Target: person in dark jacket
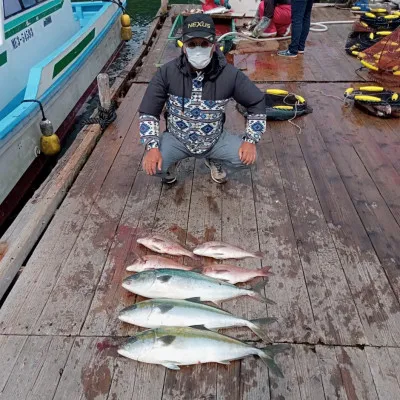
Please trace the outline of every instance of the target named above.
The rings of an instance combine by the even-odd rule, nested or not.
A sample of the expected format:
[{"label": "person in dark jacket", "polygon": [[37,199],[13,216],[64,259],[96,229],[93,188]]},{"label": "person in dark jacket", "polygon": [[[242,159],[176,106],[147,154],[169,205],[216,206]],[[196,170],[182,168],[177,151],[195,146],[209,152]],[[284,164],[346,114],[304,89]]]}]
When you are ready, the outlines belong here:
[{"label": "person in dark jacket", "polygon": [[291,19],[291,0],[262,0],[259,5],[257,13],[255,17],[252,21],[249,28],[252,32],[251,36],[256,38],[261,37],[276,37],[274,36],[282,37],[290,35]]},{"label": "person in dark jacket", "polygon": [[[161,67],[151,81],[146,91],[139,109],[140,115],[140,129],[141,143],[145,145],[147,150],[143,162],[144,169],[148,174],[161,176],[164,183],[176,182],[175,169],[178,162],[187,157],[203,158],[210,169],[212,179],[219,184],[226,181],[226,173],[222,166],[235,168],[244,167],[254,163],[256,159],[256,144],[260,139],[266,128],[266,110],[263,93],[240,71],[228,63],[217,45],[213,20],[208,14],[195,14],[187,17],[184,21],[182,41],[184,49],[179,57]],[[225,116],[225,107],[231,97],[248,109],[246,133],[241,137],[223,131]],[[166,111],[167,131],[159,136],[159,118],[166,103]]]},{"label": "person in dark jacket", "polygon": [[314,0],[292,0],[292,13],[291,42],[287,50],[278,51],[278,56],[291,57],[297,57],[298,54],[303,54],[305,49],[305,44],[310,30],[311,20],[311,14]]}]

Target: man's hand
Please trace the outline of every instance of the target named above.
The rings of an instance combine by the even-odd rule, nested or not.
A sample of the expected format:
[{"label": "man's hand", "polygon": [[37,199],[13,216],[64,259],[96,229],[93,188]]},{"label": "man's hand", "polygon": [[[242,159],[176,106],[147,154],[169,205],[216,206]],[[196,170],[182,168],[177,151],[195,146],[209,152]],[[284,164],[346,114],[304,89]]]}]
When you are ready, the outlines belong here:
[{"label": "man's hand", "polygon": [[161,171],[162,163],[162,158],[161,153],[158,148],[153,148],[148,151],[145,155],[143,161],[143,167],[147,174],[150,175],[155,175],[157,171],[157,168],[160,172]]},{"label": "man's hand", "polygon": [[240,148],[239,149],[239,157],[242,162],[246,165],[250,165],[254,163],[256,159],[256,145],[248,142],[243,142]]}]

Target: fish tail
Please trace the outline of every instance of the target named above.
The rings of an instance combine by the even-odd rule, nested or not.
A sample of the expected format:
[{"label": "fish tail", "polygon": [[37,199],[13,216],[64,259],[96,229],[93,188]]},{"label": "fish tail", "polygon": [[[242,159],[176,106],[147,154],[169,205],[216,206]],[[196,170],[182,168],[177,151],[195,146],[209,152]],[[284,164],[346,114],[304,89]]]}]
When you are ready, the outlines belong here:
[{"label": "fish tail", "polygon": [[263,290],[265,286],[267,283],[267,281],[262,280],[254,286],[250,292],[250,296],[268,304],[274,305],[277,304],[273,301],[267,298],[263,295]]},{"label": "fish tail", "polygon": [[288,345],[281,344],[279,345],[271,345],[261,349],[260,350],[259,354],[258,354],[261,359],[268,367],[274,374],[282,378],[284,377],[284,376],[281,370],[276,363],[274,359],[275,355],[282,352],[286,350],[291,346]]},{"label": "fish tail", "polygon": [[256,258],[263,259],[265,255],[264,254],[263,252],[259,251],[258,251],[254,253],[255,257]]},{"label": "fish tail", "polygon": [[250,320],[248,324],[248,328],[252,330],[257,336],[266,341],[271,341],[268,336],[263,326],[277,321],[277,319],[273,317],[269,317],[265,318],[262,318]]},{"label": "fish tail", "polygon": [[269,266],[267,266],[260,269],[260,276],[264,276],[266,277],[273,274],[271,272],[271,267]]}]

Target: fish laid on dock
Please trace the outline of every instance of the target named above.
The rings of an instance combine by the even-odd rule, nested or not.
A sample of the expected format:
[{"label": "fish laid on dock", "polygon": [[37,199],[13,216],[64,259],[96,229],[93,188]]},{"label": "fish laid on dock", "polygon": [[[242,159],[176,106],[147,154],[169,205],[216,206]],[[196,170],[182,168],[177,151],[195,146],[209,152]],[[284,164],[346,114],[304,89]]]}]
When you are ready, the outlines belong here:
[{"label": "fish laid on dock", "polygon": [[271,267],[267,266],[260,269],[249,269],[232,265],[226,264],[214,264],[205,266],[201,269],[202,274],[234,284],[241,282],[246,282],[257,277],[266,277],[272,274],[270,271]]},{"label": "fish laid on dock", "polygon": [[155,234],[155,235],[137,239],[137,243],[138,243],[146,247],[155,252],[159,253],[172,255],[177,256],[186,256],[191,258],[195,258],[194,254],[179,244],[172,241],[160,235]]},{"label": "fish laid on dock", "polygon": [[180,300],[176,299],[152,299],[137,303],[122,310],[118,317],[121,321],[147,328],[156,328],[165,326],[188,327],[196,325],[202,325],[208,329],[213,330],[232,327],[241,327],[246,326],[262,339],[266,339],[268,336],[262,326],[276,321],[276,318],[264,318],[249,320],[237,317],[222,309],[203,304],[197,299]]},{"label": "fish laid on dock", "polygon": [[194,268],[194,267],[184,265],[177,262],[171,259],[165,257],[153,255],[146,255],[137,259],[133,264],[129,265],[126,269],[127,271],[136,272],[141,272],[147,270],[164,268],[175,269],[190,270]]},{"label": "fish laid on dock", "polygon": [[191,365],[212,362],[229,365],[230,361],[241,359],[251,355],[256,355],[267,365],[272,372],[281,377],[284,376],[274,360],[275,355],[288,349],[288,345],[271,345],[264,348],[259,348],[249,345],[238,340],[206,329],[198,329],[190,327],[164,327],[151,330],[147,330],[132,337],[117,350],[119,354],[128,358],[142,362],[153,364],[160,364],[169,369],[180,370],[179,365]]},{"label": "fish laid on dock", "polygon": [[239,288],[229,283],[191,271],[172,269],[155,269],[141,272],[124,279],[122,286],[131,292],[149,298],[162,298],[185,299],[197,297],[202,301],[218,302],[242,296],[249,296],[269,304],[275,304],[274,302],[261,295],[261,291],[266,284],[265,280],[261,282],[252,289]]},{"label": "fish laid on dock", "polygon": [[218,259],[231,259],[254,258],[261,258],[263,257],[262,253],[258,252],[254,253],[253,252],[249,252],[239,247],[231,245],[226,243],[215,241],[211,241],[202,244],[196,247],[192,252],[196,255]]}]

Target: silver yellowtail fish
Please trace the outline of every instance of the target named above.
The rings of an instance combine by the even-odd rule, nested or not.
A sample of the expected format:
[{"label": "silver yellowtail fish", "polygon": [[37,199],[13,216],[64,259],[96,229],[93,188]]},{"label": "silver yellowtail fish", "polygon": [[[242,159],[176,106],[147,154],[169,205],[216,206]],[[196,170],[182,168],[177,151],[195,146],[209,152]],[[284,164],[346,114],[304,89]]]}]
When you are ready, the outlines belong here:
[{"label": "silver yellowtail fish", "polygon": [[153,255],[145,255],[135,260],[133,264],[129,265],[126,269],[127,271],[140,272],[150,269],[168,268],[173,269],[177,269],[190,270],[194,267],[184,265],[177,262],[171,259],[165,257]]},{"label": "silver yellowtail fish", "polygon": [[246,289],[237,287],[229,283],[191,271],[172,269],[155,269],[153,270],[147,270],[130,276],[123,281],[122,286],[131,292],[149,298],[162,298],[185,299],[197,297],[202,301],[218,302],[242,296],[249,296],[266,303],[275,304],[274,302],[264,297],[260,293],[267,281],[262,281],[252,289]]},{"label": "silver yellowtail fish", "polygon": [[165,326],[186,327],[197,325],[202,325],[206,328],[212,330],[223,328],[246,326],[262,339],[267,337],[266,333],[261,326],[277,321],[275,318],[263,318],[252,320],[248,320],[234,316],[224,310],[201,303],[196,299],[181,300],[173,299],[153,299],[140,302],[124,309],[120,313],[118,318],[122,321],[135,325],[147,328],[156,328]]},{"label": "silver yellowtail fish", "polygon": [[287,349],[288,345],[271,345],[264,348],[257,348],[225,335],[220,334],[213,331],[188,327],[164,327],[142,332],[131,338],[117,350],[119,354],[128,358],[142,362],[153,364],[160,364],[169,369],[180,370],[179,365],[191,365],[212,362],[223,364],[228,364],[233,360],[237,360],[252,355],[257,355],[276,375],[284,377],[281,371],[274,361],[274,355]]},{"label": "silver yellowtail fish", "polygon": [[223,242],[211,241],[202,244],[196,247],[193,251],[193,253],[200,256],[209,257],[217,259],[232,259],[255,258],[261,258],[263,257],[262,253],[258,252],[254,253],[253,252],[249,252],[239,247],[224,243]]},{"label": "silver yellowtail fish", "polygon": [[158,253],[162,253],[177,256],[187,256],[193,258],[195,257],[193,253],[185,248],[179,244],[168,239],[160,235],[156,234],[146,237],[137,239],[137,243],[138,243],[148,248],[153,251]]}]

